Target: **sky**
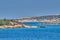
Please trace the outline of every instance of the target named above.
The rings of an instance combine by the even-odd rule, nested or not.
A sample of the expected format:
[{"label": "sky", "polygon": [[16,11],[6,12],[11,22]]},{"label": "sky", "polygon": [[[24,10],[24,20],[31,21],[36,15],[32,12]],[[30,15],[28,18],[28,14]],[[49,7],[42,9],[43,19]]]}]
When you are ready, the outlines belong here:
[{"label": "sky", "polygon": [[60,0],[0,0],[0,18],[10,18],[8,19],[13,18],[14,18],[14,19],[27,17],[36,16],[40,16],[51,15],[60,14]]}]

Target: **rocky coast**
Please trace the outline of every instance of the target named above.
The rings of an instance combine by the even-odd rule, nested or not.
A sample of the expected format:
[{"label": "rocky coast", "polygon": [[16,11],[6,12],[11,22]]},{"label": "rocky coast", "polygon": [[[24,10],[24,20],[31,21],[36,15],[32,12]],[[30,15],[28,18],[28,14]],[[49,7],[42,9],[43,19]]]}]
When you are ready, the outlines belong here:
[{"label": "rocky coast", "polygon": [[[20,19],[11,20],[7,19],[3,19],[1,20],[0,18],[0,28],[33,28],[31,27],[36,28],[36,26],[31,26],[23,24],[21,23],[24,22],[42,22],[46,24],[60,24],[60,15],[49,15],[47,16],[34,17],[28,17]],[[42,26],[40,27],[45,27],[43,26]]]},{"label": "rocky coast", "polygon": [[0,20],[0,28],[23,28],[24,26],[24,25],[15,21],[7,20]]}]

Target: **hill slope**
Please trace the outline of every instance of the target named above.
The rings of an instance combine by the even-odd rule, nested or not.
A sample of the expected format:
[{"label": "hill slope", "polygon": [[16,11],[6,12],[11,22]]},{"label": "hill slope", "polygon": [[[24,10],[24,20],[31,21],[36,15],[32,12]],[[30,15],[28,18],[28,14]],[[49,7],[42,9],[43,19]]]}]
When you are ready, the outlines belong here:
[{"label": "hill slope", "polygon": [[28,17],[17,20],[20,22],[39,22],[50,23],[55,23],[56,25],[56,23],[60,24],[60,15],[47,15],[49,16],[44,16],[32,17]]}]

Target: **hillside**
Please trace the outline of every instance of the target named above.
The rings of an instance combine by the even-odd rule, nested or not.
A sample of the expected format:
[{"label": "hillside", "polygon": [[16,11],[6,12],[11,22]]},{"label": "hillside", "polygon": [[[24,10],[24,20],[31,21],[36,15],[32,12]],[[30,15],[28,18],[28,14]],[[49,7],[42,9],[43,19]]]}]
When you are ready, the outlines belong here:
[{"label": "hillside", "polygon": [[16,21],[23,22],[40,22],[49,23],[58,24],[56,23],[60,24],[60,15],[46,15],[48,16],[44,16],[32,17],[28,17],[20,19],[19,19]]},{"label": "hillside", "polygon": [[26,19],[38,19],[36,20],[45,19],[56,19],[60,18],[60,15],[47,15],[49,16],[44,16],[32,17],[22,18],[23,20]]}]

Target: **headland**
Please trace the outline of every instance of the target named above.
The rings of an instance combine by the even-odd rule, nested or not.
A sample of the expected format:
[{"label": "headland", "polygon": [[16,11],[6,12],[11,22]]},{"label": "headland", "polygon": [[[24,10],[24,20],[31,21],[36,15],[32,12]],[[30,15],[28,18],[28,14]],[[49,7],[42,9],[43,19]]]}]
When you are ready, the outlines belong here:
[{"label": "headland", "polygon": [[[22,24],[22,22],[41,22],[47,24],[60,24],[60,15],[46,15],[48,16],[44,16],[34,17],[28,17],[20,19],[14,19],[16,20],[10,19],[0,19],[0,28],[32,28],[32,27],[28,25]],[[32,26],[35,28],[36,28],[36,26]],[[41,27],[43,27],[42,25]]]}]

